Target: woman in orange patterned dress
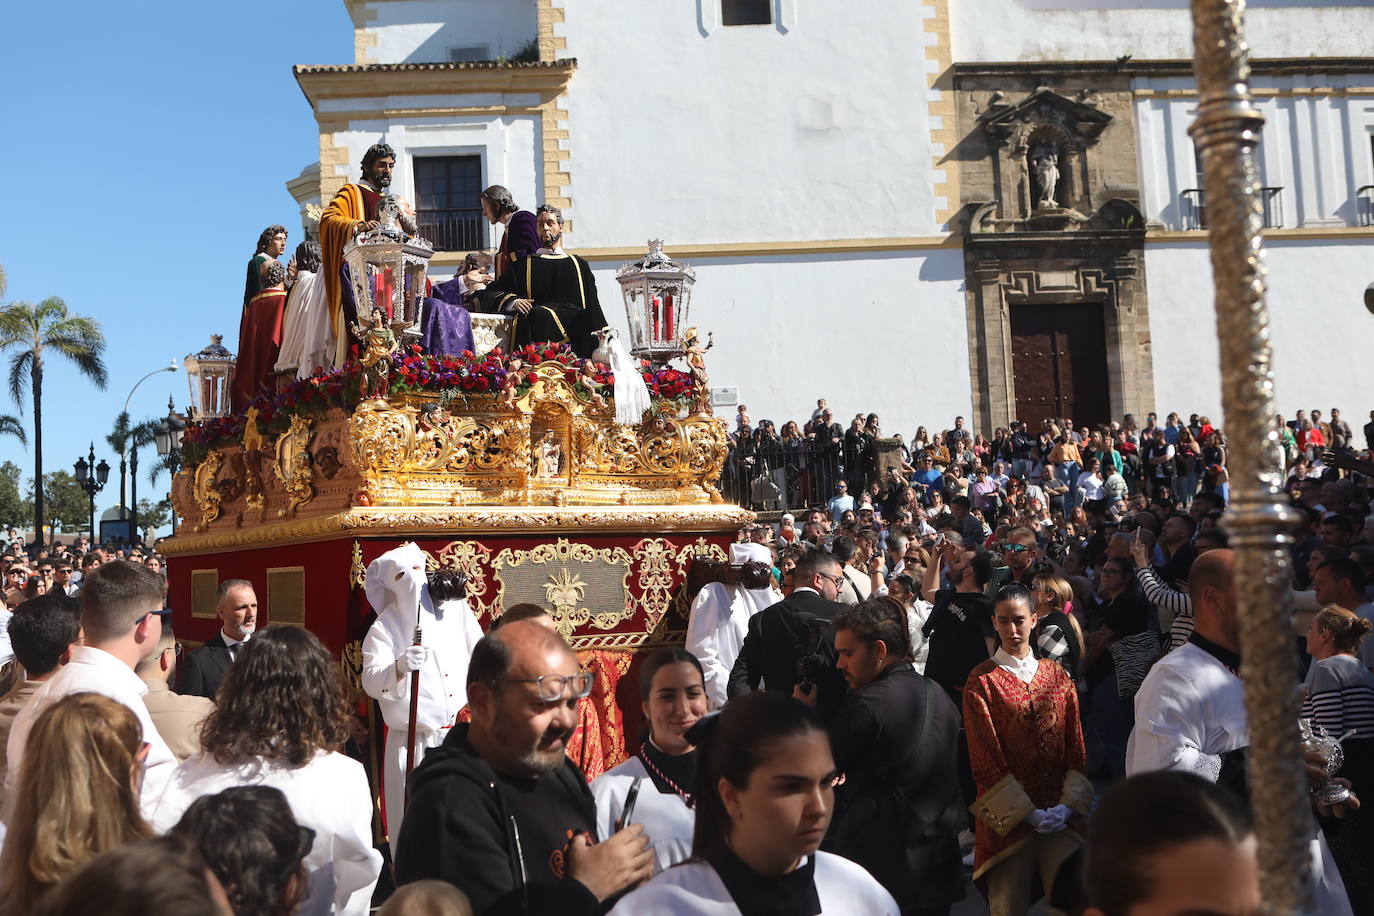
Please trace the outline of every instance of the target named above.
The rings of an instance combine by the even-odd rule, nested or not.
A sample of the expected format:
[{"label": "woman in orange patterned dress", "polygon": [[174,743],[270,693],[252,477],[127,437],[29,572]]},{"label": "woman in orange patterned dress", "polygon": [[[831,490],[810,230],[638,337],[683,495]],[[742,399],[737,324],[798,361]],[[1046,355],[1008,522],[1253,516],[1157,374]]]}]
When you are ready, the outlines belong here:
[{"label": "woman in orange patterned dress", "polygon": [[985,890],[992,916],[1018,916],[1027,912],[1038,877],[1042,895],[1050,898],[1060,866],[1081,847],[1081,817],[1088,813],[1093,789],[1085,774],[1086,758],[1075,685],[1062,667],[1052,661],[1037,659],[1032,652],[1032,633],[1036,624],[1035,603],[1024,587],[1014,583],[1001,589],[994,605],[994,624],[1001,644],[992,658],[973,669],[964,687],[963,708],[971,766],[979,794],[971,809],[976,819],[975,878]]}]

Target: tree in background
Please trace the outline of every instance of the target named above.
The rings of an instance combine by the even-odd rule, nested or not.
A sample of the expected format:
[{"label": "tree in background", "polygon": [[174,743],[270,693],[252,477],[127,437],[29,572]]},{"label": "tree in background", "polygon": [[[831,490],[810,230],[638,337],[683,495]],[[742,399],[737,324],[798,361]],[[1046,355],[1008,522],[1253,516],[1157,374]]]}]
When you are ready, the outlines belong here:
[{"label": "tree in background", "polygon": [[[102,357],[106,342],[98,323],[89,317],[70,314],[64,301],[57,297],[49,297],[37,305],[24,301],[12,302],[0,309],[0,352],[11,352],[8,377],[10,394],[22,411],[26,392],[31,395],[33,407],[34,455],[34,481],[44,480],[42,448],[42,387],[47,353],[55,353],[75,365],[81,374],[102,390],[107,384],[107,373]],[[35,490],[34,509],[35,540],[39,546],[43,546],[44,498],[43,486]]]},{"label": "tree in background", "polygon": [[59,526],[63,531],[83,531],[89,520],[89,496],[76,480],[73,474],[65,470],[58,470],[44,475],[44,524],[51,535]]},{"label": "tree in background", "polygon": [[5,461],[0,467],[0,528],[14,527],[19,528],[26,526],[31,515],[31,500],[21,494],[22,468],[10,461]]},{"label": "tree in background", "polygon": [[172,507],[169,497],[153,502],[145,498],[138,501],[137,511],[139,524],[143,534],[145,544],[151,543],[156,530],[170,524]]}]

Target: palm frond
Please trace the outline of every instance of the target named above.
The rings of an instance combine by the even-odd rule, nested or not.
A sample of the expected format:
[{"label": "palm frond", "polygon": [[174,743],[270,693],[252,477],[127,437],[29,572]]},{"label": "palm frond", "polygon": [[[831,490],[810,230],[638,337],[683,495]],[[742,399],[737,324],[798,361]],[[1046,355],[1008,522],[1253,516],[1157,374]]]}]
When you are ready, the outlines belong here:
[{"label": "palm frond", "polygon": [[161,455],[159,454],[149,470],[148,479],[150,484],[155,486],[160,475],[165,471],[170,475],[175,473],[178,469],[175,455]]},{"label": "palm frond", "polygon": [[29,388],[32,367],[35,355],[32,350],[25,350],[15,354],[11,359],[9,370],[9,392],[22,414],[24,410],[25,397]]},{"label": "palm frond", "polygon": [[112,450],[122,455],[125,453],[130,433],[130,418],[127,411],[122,411],[117,417],[110,433],[106,435],[105,440]]},{"label": "palm frond", "polygon": [[11,435],[18,439],[23,444],[27,445],[27,431],[17,418],[11,415],[0,415],[0,435]]}]

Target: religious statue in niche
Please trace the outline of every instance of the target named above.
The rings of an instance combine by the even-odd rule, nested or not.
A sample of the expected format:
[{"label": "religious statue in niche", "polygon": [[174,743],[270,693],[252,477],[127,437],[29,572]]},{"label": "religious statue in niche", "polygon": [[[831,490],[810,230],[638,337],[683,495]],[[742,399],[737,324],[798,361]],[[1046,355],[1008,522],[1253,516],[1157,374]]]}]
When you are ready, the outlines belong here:
[{"label": "religious statue in niche", "polygon": [[1034,195],[1036,209],[1055,208],[1060,206],[1056,193],[1060,178],[1058,149],[1051,144],[1045,143],[1032,148],[1030,155],[1031,170],[1035,180]]},{"label": "religious statue in niche", "polygon": [[544,434],[535,451],[535,471],[534,476],[539,479],[551,479],[559,476],[562,460],[562,451],[554,430],[548,429]]},{"label": "religious statue in niche", "polygon": [[360,378],[360,398],[385,398],[389,391],[389,372],[392,354],[397,350],[397,342],[394,333],[384,322],[384,315],[381,309],[373,308],[371,326],[351,325],[352,332],[364,342],[364,351],[359,361],[362,371]]}]

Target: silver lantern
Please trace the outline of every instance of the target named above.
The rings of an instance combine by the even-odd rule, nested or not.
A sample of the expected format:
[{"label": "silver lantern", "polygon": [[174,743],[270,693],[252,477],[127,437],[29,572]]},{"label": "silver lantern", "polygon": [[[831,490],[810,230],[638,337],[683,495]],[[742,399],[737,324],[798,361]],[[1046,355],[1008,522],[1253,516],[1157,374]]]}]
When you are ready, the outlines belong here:
[{"label": "silver lantern", "polygon": [[224,417],[229,411],[230,398],[229,392],[235,372],[236,361],[234,355],[222,346],[222,335],[211,335],[211,343],[199,352],[188,355],[183,359],[190,390],[190,416],[199,421]]},{"label": "silver lantern", "polygon": [[373,309],[380,309],[398,338],[403,336],[418,339],[421,334],[419,326],[422,304],[426,294],[426,277],[428,264],[434,252],[429,240],[414,235],[414,224],[401,213],[398,199],[386,194],[379,208],[380,227],[361,234],[345,245],[343,255],[348,268],[359,323],[364,325],[370,322]]},{"label": "silver lantern", "polygon": [[684,354],[683,335],[687,329],[691,291],[695,281],[695,271],[691,266],[675,261],[664,253],[662,240],[650,240],[648,254],[638,261],[623,265],[617,271],[616,278],[621,287],[627,314],[630,334],[630,352],[636,357],[660,365]]}]

